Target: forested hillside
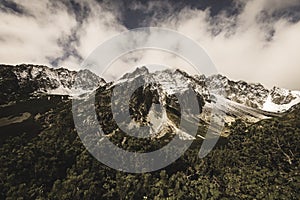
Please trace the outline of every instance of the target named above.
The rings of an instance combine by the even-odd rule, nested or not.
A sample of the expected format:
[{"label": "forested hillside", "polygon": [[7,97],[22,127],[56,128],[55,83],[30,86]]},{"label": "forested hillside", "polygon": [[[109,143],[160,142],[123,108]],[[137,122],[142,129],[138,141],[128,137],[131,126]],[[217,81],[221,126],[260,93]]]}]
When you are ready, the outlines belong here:
[{"label": "forested hillside", "polygon": [[[1,131],[0,164],[0,199],[121,199],[240,199],[300,199],[299,153],[300,129],[300,106],[294,106],[291,111],[282,117],[264,120],[252,125],[247,125],[238,119],[230,128],[230,137],[222,138],[219,145],[205,158],[201,159],[197,156],[201,142],[195,141],[189,150],[177,161],[164,169],[152,173],[136,174],[123,173],[107,167],[99,162],[89,154],[81,142],[74,128],[71,110],[71,100],[61,100],[61,102],[51,105],[56,108],[46,112],[39,110],[40,115],[31,120],[40,125],[36,130],[25,129],[21,132],[16,129],[14,135]],[[11,105],[6,108],[6,112],[13,112],[15,108]],[[150,144],[144,143],[144,149],[150,149]],[[38,112],[33,110],[32,115]]]}]

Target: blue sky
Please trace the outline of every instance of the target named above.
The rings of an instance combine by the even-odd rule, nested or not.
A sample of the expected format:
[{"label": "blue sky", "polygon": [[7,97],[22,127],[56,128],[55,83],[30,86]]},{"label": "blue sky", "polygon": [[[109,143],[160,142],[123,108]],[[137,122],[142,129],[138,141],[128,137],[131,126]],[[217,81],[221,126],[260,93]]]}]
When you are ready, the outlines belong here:
[{"label": "blue sky", "polygon": [[[253,0],[245,1],[241,0],[177,1],[115,1],[75,0],[71,1],[39,0],[26,1],[22,0],[0,0],[0,62],[7,64],[32,63],[37,64],[43,64],[53,67],[65,67],[78,70],[82,61],[101,43],[119,33],[134,28],[148,26],[155,26],[169,28],[184,34],[198,42],[206,51],[216,65],[219,72],[235,80],[242,79],[251,82],[260,82],[268,87],[277,86],[292,89],[300,89],[299,69],[300,65],[299,51],[300,47],[300,0]],[[137,60],[148,61],[157,59],[156,63],[165,57],[149,53],[139,54]],[[123,65],[124,59],[117,64]],[[129,63],[137,66],[138,63]]]}]

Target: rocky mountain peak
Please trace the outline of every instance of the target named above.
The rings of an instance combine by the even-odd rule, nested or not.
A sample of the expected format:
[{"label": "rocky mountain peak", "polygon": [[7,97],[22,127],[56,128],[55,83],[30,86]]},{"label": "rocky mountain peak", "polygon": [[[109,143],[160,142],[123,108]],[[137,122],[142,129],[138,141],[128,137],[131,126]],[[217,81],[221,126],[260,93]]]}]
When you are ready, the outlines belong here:
[{"label": "rocky mountain peak", "polygon": [[296,95],[295,97],[290,90],[282,89],[277,87],[273,87],[271,91],[270,90],[270,94],[272,98],[272,102],[276,104],[288,104],[292,101],[296,99]]},{"label": "rocky mountain peak", "polygon": [[42,93],[48,94],[63,95],[74,96],[72,89],[76,79],[76,88],[80,88],[82,90],[90,90],[104,85],[105,83],[104,79],[100,78],[95,74],[88,70],[82,70],[78,72],[69,70],[64,68],[50,68],[46,66],[40,65],[24,64],[14,66],[8,65],[0,65],[0,73],[1,77],[0,88],[3,92],[0,100],[4,102],[9,100],[16,99],[20,98],[21,96],[25,96]]},{"label": "rocky mountain peak", "polygon": [[149,71],[147,67],[143,66],[141,67],[136,68],[133,72],[130,72],[123,75],[120,79],[126,79],[135,78],[139,76],[143,76],[142,75],[144,76],[150,73],[149,72]]},{"label": "rocky mountain peak", "polygon": [[[273,112],[283,112],[287,110],[292,106],[300,102],[300,92],[296,91],[292,91],[275,87],[269,90],[259,83],[248,83],[244,81],[233,81],[220,74],[210,76],[200,75],[192,76],[182,70],[166,70],[151,72],[144,65],[129,73],[127,73],[120,79],[113,83],[112,85],[118,84],[122,82],[127,82],[138,78],[146,83],[155,82],[160,84],[161,90],[169,94],[180,93],[187,89],[190,86],[207,101],[211,98],[211,94],[222,87],[223,92],[222,96],[228,100],[253,108]],[[72,87],[82,92],[89,91],[105,85],[105,80],[99,77],[87,69],[81,70],[79,72],[73,71],[63,68],[51,68],[41,65],[22,64],[17,66],[1,65],[0,74],[0,88],[2,92],[1,101],[6,101],[15,96],[21,96],[26,94],[41,93],[63,95],[75,95]]]}]

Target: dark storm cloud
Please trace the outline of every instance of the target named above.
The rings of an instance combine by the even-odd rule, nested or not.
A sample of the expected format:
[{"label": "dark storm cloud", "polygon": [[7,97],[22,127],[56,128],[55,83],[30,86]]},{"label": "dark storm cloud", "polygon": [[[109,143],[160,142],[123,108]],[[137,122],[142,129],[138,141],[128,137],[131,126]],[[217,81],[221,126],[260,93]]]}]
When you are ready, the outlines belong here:
[{"label": "dark storm cloud", "polygon": [[91,11],[90,7],[88,3],[89,2],[70,0],[72,1],[65,0],[61,1],[57,0],[58,1],[52,1],[53,6],[58,7],[56,8],[61,8],[61,5],[63,5],[67,8],[67,12],[71,15],[74,15],[75,18],[78,23],[82,24],[84,20],[88,18],[89,14]]},{"label": "dark storm cloud", "polygon": [[[293,6],[283,9],[276,11],[273,13],[272,12],[272,17],[279,19],[280,18],[284,18],[289,20],[290,22],[295,23],[299,21],[300,21],[300,5],[297,6]],[[298,3],[300,4],[300,2]]]},{"label": "dark storm cloud", "polygon": [[219,14],[220,12],[227,11],[225,12],[232,14],[230,15],[234,15],[238,13],[238,9],[236,6],[235,2],[232,0],[221,0],[223,1],[217,0],[208,0],[206,1],[192,0],[187,3],[192,9],[207,10],[209,7],[211,16],[215,16]]},{"label": "dark storm cloud", "polygon": [[130,29],[139,27],[144,26],[149,26],[149,25],[153,19],[157,19],[166,18],[180,12],[183,9],[188,7],[189,8],[199,10],[203,10],[210,9],[211,16],[216,16],[221,12],[225,11],[231,15],[237,14],[239,10],[234,1],[230,0],[210,0],[208,1],[204,0],[174,1],[151,1],[143,0],[127,1],[111,1],[118,5],[123,5],[118,7],[121,11],[122,15],[121,21],[126,27]]},{"label": "dark storm cloud", "polygon": [[26,14],[26,12],[23,8],[23,7],[14,2],[7,0],[0,0],[0,11],[9,13],[22,14]]}]

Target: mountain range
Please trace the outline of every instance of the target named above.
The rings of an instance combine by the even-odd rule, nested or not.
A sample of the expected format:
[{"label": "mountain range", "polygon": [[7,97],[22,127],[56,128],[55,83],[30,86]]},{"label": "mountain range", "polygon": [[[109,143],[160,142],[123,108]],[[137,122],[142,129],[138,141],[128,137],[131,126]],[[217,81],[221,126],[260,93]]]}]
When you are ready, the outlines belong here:
[{"label": "mountain range", "polygon": [[[0,88],[2,92],[0,98],[1,105],[7,103],[21,99],[27,96],[52,95],[58,95],[67,96],[70,98],[75,98],[80,94],[87,93],[92,91],[99,87],[111,88],[110,87],[130,82],[138,78],[142,78],[147,83],[159,83],[160,91],[168,95],[184,92],[188,87],[192,87],[198,95],[202,96],[205,102],[202,114],[202,119],[208,118],[206,113],[211,109],[213,105],[211,100],[215,98],[214,91],[222,89],[222,94],[217,98],[223,98],[226,105],[218,108],[227,113],[227,121],[233,121],[238,117],[256,121],[255,119],[260,119],[286,112],[294,105],[300,103],[300,91],[293,91],[276,87],[269,89],[260,84],[248,83],[244,81],[233,81],[219,74],[206,77],[203,75],[192,76],[181,70],[169,70],[157,71],[152,73],[145,67],[138,68],[134,71],[123,75],[120,79],[115,82],[106,83],[105,80],[87,69],[77,72],[62,68],[54,69],[46,66],[21,64],[16,66],[0,65]],[[76,88],[74,85],[76,78]]]},{"label": "mountain range", "polygon": [[[80,95],[87,95],[94,90],[97,90],[101,99],[99,107],[106,107],[106,112],[99,112],[105,125],[109,126],[108,130],[113,131],[111,127],[117,127],[117,124],[110,124],[114,121],[110,110],[111,102],[111,96],[114,88],[118,86],[124,87],[118,97],[124,97],[129,87],[135,87],[135,84],[143,85],[139,92],[135,92],[133,96],[130,109],[130,113],[136,121],[150,125],[150,132],[156,132],[156,137],[162,137],[168,132],[176,132],[179,125],[180,115],[180,106],[176,98],[176,94],[183,96],[187,94],[189,88],[195,92],[199,102],[200,113],[193,114],[193,118],[201,120],[203,124],[209,125],[213,108],[217,108],[222,113],[222,121],[226,125],[232,123],[238,119],[241,119],[248,123],[252,123],[275,116],[280,116],[294,105],[300,103],[300,92],[287,90],[276,87],[269,89],[260,84],[248,83],[244,81],[233,81],[219,74],[207,77],[203,75],[192,76],[181,70],[166,70],[151,72],[145,67],[141,67],[130,73],[124,74],[121,78],[114,82],[105,83],[105,80],[87,69],[76,72],[63,68],[54,69],[46,66],[21,64],[16,66],[0,65],[0,88],[2,92],[0,97],[0,101],[3,107],[7,105],[19,104],[29,98],[34,99],[56,97],[63,97],[67,99],[79,98]],[[182,139],[195,139],[189,135],[188,130],[180,133]],[[11,117],[12,121],[17,120],[12,115],[5,118],[6,122],[1,124],[9,124],[6,118]],[[152,104],[160,104],[161,106],[159,111],[153,107]],[[118,114],[122,115],[126,110],[119,109]],[[222,104],[216,104],[216,99],[222,100]],[[223,128],[222,135],[226,135],[227,129]],[[129,100],[123,99],[118,102],[125,102]],[[123,127],[129,122],[124,120]],[[221,89],[222,93],[215,93]],[[17,113],[23,117],[24,113]],[[197,136],[204,138],[203,134]],[[141,96],[147,96],[147,98],[141,98]],[[168,113],[168,115],[162,115],[162,113]],[[174,120],[168,120],[173,117]]]},{"label": "mountain range", "polygon": [[[46,66],[21,64],[16,66],[0,65],[0,195],[0,199],[23,197],[27,199],[78,199],[87,198],[118,199],[129,196],[135,199],[173,196],[177,200],[179,196],[191,199],[204,198],[220,199],[221,197],[233,199],[273,199],[278,197],[292,199],[299,199],[299,148],[299,134],[300,92],[276,87],[269,89],[260,84],[249,83],[242,81],[233,81],[221,75],[214,75],[207,77],[203,75],[192,76],[181,70],[167,70],[151,72],[145,67],[141,67],[113,82],[107,82],[89,70],[73,71],[62,68],[50,68]],[[111,169],[97,161],[84,147],[74,124],[74,109],[84,120],[83,127],[89,127],[93,122],[85,111],[89,110],[90,106],[94,107],[100,124],[106,137],[112,142],[125,150],[137,152],[149,152],[161,148],[178,135],[180,140],[193,140],[191,147],[175,162],[160,171],[134,175]],[[215,149],[203,159],[198,159],[198,153],[204,139],[208,139],[206,133],[210,128],[214,133],[221,129],[221,134]],[[147,125],[145,131],[151,134],[149,138],[136,138],[127,134],[126,130],[141,134],[145,133],[138,129],[136,125]],[[216,115],[222,119],[217,126],[210,126],[212,112],[216,107],[218,111]],[[179,127],[183,116],[182,108],[187,105],[188,116],[185,120],[184,126]],[[190,126],[198,126],[196,134],[191,134]],[[121,118],[128,110],[131,118]],[[112,104],[117,108],[112,113]],[[74,101],[80,106],[73,106]],[[121,116],[119,121],[115,116]],[[190,101],[193,96],[195,101]],[[181,187],[175,185],[187,185]]]},{"label": "mountain range", "polygon": [[[293,91],[277,87],[269,89],[258,83],[248,83],[244,81],[233,81],[219,74],[206,77],[203,75],[190,76],[186,72],[179,70],[166,70],[150,73],[146,67],[136,68],[134,72],[125,74],[114,84],[130,80],[142,76],[148,81],[155,81],[160,83],[165,91],[170,94],[180,91],[188,85],[192,84],[196,91],[208,100],[211,91],[222,88],[224,97],[229,100],[249,107],[265,111],[282,113],[286,111],[294,105],[300,102],[300,91]],[[30,94],[43,94],[64,95],[73,96],[77,94],[72,93],[72,88],[76,77],[83,77],[90,82],[90,85],[104,86],[106,83],[104,79],[99,77],[95,74],[87,69],[78,72],[69,70],[65,68],[50,68],[46,66],[36,65],[29,65],[23,64],[18,66],[1,65],[0,73],[1,81],[0,85],[2,93],[1,101],[5,102],[6,99],[13,98],[13,94],[21,95],[21,93]],[[96,88],[83,88],[88,91]]]}]

